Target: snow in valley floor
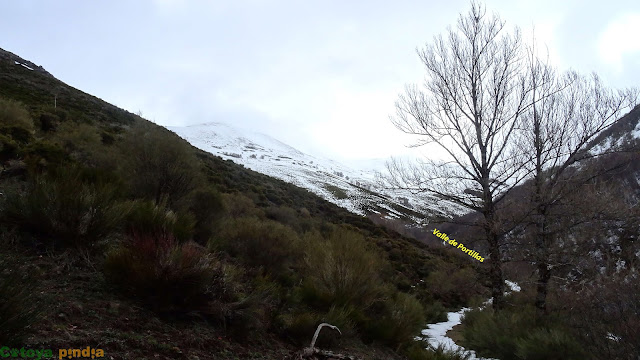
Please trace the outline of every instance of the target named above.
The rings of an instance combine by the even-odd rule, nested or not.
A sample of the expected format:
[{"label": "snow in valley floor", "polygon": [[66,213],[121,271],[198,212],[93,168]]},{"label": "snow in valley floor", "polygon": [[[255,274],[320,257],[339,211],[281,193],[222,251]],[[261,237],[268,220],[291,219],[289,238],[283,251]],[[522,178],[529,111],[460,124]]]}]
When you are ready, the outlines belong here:
[{"label": "snow in valley floor", "polygon": [[[469,360],[498,360],[496,359],[478,357],[474,350],[468,350],[456,344],[452,339],[447,336],[447,332],[457,325],[461,324],[461,320],[464,313],[471,308],[463,308],[456,312],[449,312],[447,321],[428,325],[428,328],[422,331],[422,335],[426,336],[429,344],[435,348],[441,346],[446,349],[468,351],[471,355]],[[521,290],[520,286],[516,283],[506,280],[505,282],[510,291],[515,291],[517,292]],[[491,303],[491,298],[485,302],[485,306]]]}]

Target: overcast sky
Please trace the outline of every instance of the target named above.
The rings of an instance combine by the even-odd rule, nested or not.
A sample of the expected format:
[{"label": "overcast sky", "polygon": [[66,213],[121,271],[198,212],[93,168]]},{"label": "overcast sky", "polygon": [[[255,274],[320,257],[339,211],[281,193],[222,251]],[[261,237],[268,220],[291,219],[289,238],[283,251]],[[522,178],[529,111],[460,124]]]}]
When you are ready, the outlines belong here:
[{"label": "overcast sky", "polygon": [[[66,83],[132,112],[141,111],[144,117],[166,126],[177,126],[219,121],[267,133],[303,151],[342,160],[381,158],[404,153],[408,141],[389,123],[388,116],[394,113],[394,102],[406,83],[421,83],[424,73],[415,50],[456,22],[459,13],[468,11],[469,0],[376,1],[322,0],[277,1],[245,0],[211,1],[149,0],[67,1],[0,0],[0,47],[41,65],[55,76]],[[521,26],[524,35],[529,35],[534,24],[537,38],[548,47],[552,61],[562,69],[572,68],[584,72],[596,71],[608,86],[621,87],[640,86],[640,0],[581,1],[573,0],[486,0],[487,10],[499,13],[509,26]]]}]

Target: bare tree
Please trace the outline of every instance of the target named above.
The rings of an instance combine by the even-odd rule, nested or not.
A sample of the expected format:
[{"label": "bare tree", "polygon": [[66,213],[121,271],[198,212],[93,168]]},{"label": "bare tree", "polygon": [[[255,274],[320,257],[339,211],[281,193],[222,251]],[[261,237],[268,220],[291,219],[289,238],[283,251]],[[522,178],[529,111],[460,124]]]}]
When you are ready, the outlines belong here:
[{"label": "bare tree", "polygon": [[632,89],[613,91],[603,86],[597,76],[585,77],[572,72],[560,76],[546,63],[537,56],[535,49],[531,48],[528,55],[528,74],[532,90],[532,105],[522,118],[522,147],[529,150],[530,157],[526,163],[526,167],[533,175],[531,197],[531,219],[534,242],[534,260],[537,270],[536,296],[535,305],[540,316],[546,312],[546,301],[548,286],[553,266],[549,251],[553,246],[553,242],[565,229],[554,227],[556,214],[554,208],[566,205],[567,197],[602,172],[590,173],[576,169],[579,162],[595,155],[586,152],[587,147],[595,137],[614,123],[626,109],[630,109],[637,99],[636,92]]},{"label": "bare tree", "polygon": [[528,175],[524,150],[513,141],[521,118],[531,105],[531,82],[525,74],[526,58],[519,31],[507,32],[503,21],[496,15],[488,16],[484,7],[474,2],[466,15],[461,14],[456,27],[448,29],[445,36],[440,35],[417,52],[427,71],[423,90],[409,85],[396,103],[397,115],[391,119],[397,128],[406,133],[416,135],[421,139],[414,146],[435,144],[445,152],[447,158],[443,161],[425,160],[417,164],[407,164],[394,159],[387,164],[388,173],[383,179],[391,187],[430,192],[481,214],[485,238],[488,243],[491,287],[494,309],[503,308],[504,283],[500,250],[500,245],[506,231],[497,214],[497,206],[515,186]]}]

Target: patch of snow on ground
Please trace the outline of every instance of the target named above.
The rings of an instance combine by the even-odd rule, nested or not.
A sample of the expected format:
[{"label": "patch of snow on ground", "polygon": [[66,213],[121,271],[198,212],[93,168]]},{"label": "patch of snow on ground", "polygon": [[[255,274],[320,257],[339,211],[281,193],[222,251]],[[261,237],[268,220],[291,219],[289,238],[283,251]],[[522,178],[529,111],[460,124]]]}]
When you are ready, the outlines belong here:
[{"label": "patch of snow on ground", "polygon": [[471,350],[467,350],[457,344],[445,334],[455,326],[461,323],[461,320],[463,313],[471,309],[467,308],[463,308],[457,312],[452,312],[448,313],[448,321],[434,324],[429,324],[427,329],[422,330],[422,334],[428,337],[429,344],[436,348],[442,346],[444,349],[456,351],[468,351],[471,355],[470,360],[494,360],[496,359],[483,358],[477,357],[475,351]]},{"label": "patch of snow on ground", "polygon": [[33,72],[33,68],[30,67],[25,64],[19,62],[14,60],[14,64],[16,65],[20,65],[24,67],[29,70],[32,70]]},{"label": "patch of snow on ground", "polygon": [[621,338],[617,336],[612,334],[613,333],[608,333],[606,337],[607,339],[617,342],[619,342]]},{"label": "patch of snow on ground", "polygon": [[634,129],[631,133],[631,136],[634,138],[640,138],[640,118],[637,120],[639,120],[638,123]]},{"label": "patch of snow on ground", "polygon": [[[461,324],[461,320],[464,313],[471,308],[463,308],[456,312],[448,312],[448,321],[434,324],[429,324],[427,329],[422,330],[422,335],[427,336],[430,345],[436,348],[440,346],[446,349],[455,351],[459,350],[471,353],[470,360],[496,360],[498,359],[486,358],[480,358],[476,356],[475,351],[466,349],[458,345],[450,338],[446,335],[448,331],[457,325]],[[507,280],[504,281],[511,291],[520,292],[521,288],[517,283]],[[484,306],[490,305],[492,302],[492,298],[491,298],[484,302]]]},{"label": "patch of snow on ground", "polygon": [[512,291],[519,292],[521,291],[521,287],[516,283],[508,280],[505,280],[505,282],[510,289]]},{"label": "patch of snow on ground", "polygon": [[609,138],[607,138],[605,142],[596,145],[592,147],[589,151],[592,155],[599,155],[605,152],[611,148],[612,144],[611,145],[612,140],[610,136]]}]

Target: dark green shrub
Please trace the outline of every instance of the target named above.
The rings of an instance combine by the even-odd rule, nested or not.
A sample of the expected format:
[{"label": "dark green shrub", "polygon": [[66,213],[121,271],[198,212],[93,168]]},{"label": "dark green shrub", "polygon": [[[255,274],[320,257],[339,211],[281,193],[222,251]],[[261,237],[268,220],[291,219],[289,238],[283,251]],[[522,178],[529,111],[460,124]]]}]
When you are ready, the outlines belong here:
[{"label": "dark green shrub", "polygon": [[0,127],[11,126],[16,126],[32,131],[33,129],[33,121],[30,116],[28,111],[21,103],[11,100],[0,98]]},{"label": "dark green shrub", "polygon": [[195,190],[190,196],[189,210],[195,217],[194,240],[202,245],[206,244],[211,237],[215,228],[219,223],[225,210],[222,197],[217,191],[209,188]]},{"label": "dark green shrub", "polygon": [[587,358],[583,346],[573,337],[565,332],[555,329],[549,329],[539,328],[534,330],[525,337],[516,340],[516,354],[519,359],[530,360],[575,360]]},{"label": "dark green shrub", "polygon": [[131,235],[136,234],[145,234],[154,237],[159,237],[165,234],[169,234],[174,237],[179,241],[183,242],[192,238],[195,221],[193,217],[189,214],[177,213],[168,208],[166,199],[164,198],[157,204],[150,200],[138,200],[129,202],[125,207],[128,210],[124,222],[125,226],[125,232]]},{"label": "dark green shrub", "polygon": [[265,212],[266,217],[273,220],[296,229],[298,223],[297,212],[293,209],[289,207],[283,206],[271,206],[266,209]]},{"label": "dark green shrub", "polygon": [[318,337],[317,344],[321,346],[331,346],[343,339],[349,338],[356,335],[356,321],[353,319],[358,317],[353,308],[344,306],[332,306],[321,318],[321,322],[330,324],[336,326],[340,329],[341,334],[336,331],[327,329],[323,329]]},{"label": "dark green shrub", "polygon": [[364,237],[358,233],[344,228],[337,228],[328,238],[324,239],[317,233],[310,233],[305,236],[305,258],[307,278],[310,286],[315,292],[314,297],[328,305],[350,305],[358,309],[366,309],[383,295],[381,288],[383,282],[379,275],[386,265],[376,251],[368,248]]},{"label": "dark green shrub", "polygon": [[162,313],[186,313],[192,311],[209,312],[209,303],[216,293],[224,291],[223,272],[211,256],[200,246],[192,242],[179,244],[171,234],[153,234],[137,233],[129,236],[120,246],[109,252],[105,261],[105,275],[110,282],[126,294],[139,300],[146,306],[155,311]]},{"label": "dark green shrub", "polygon": [[565,359],[585,359],[586,357],[580,346],[573,336],[550,318],[541,321],[536,318],[534,306],[519,304],[521,305],[508,307],[496,314],[490,309],[468,311],[463,318],[463,333],[465,347],[475,350],[481,356],[494,357],[506,360]]},{"label": "dark green shrub", "polygon": [[505,310],[495,315],[490,309],[481,310],[472,310],[465,313],[463,317],[463,334],[465,341],[465,346],[476,351],[481,356],[493,357],[504,356],[504,360],[517,359],[515,355],[517,348],[515,342],[516,338],[526,335],[527,332],[534,327],[535,319],[535,313],[531,307],[522,310],[518,313],[512,313]]},{"label": "dark green shrub", "polygon": [[446,264],[440,269],[430,273],[426,280],[426,285],[429,290],[429,294],[447,306],[456,308],[467,305],[471,298],[483,291],[481,283],[478,278],[476,272],[470,268],[457,268],[452,264]]},{"label": "dark green shrub", "polygon": [[295,232],[286,226],[270,220],[261,220],[254,218],[240,218],[230,220],[223,225],[220,233],[210,241],[211,248],[220,247],[241,260],[250,267],[261,268],[274,275],[280,275],[301,259],[300,242]]},{"label": "dark green shrub", "polygon": [[348,197],[347,193],[342,189],[334,185],[329,184],[325,184],[325,188],[337,199],[347,199]]},{"label": "dark green shrub", "polygon": [[425,311],[425,317],[426,323],[433,323],[444,322],[448,320],[447,309],[443,306],[441,302],[437,301],[434,301],[425,306],[424,305]]},{"label": "dark green shrub", "polygon": [[38,240],[51,244],[70,245],[90,247],[113,232],[121,220],[121,211],[116,204],[116,196],[113,188],[106,185],[89,184],[83,181],[79,169],[61,169],[54,175],[40,176],[32,180],[24,192],[14,191],[7,193],[2,213],[3,220],[16,226],[22,231],[38,236]]},{"label": "dark green shrub", "polygon": [[302,310],[295,312],[282,314],[277,317],[276,321],[285,335],[293,340],[300,345],[308,345],[316,329],[317,325],[321,323],[321,316],[315,312]]},{"label": "dark green shrub", "polygon": [[108,132],[104,131],[100,133],[101,140],[104,145],[111,145],[115,143],[116,137],[112,134]]},{"label": "dark green shrub", "polygon": [[69,161],[69,156],[65,150],[58,145],[43,141],[36,141],[29,144],[23,151],[24,161],[32,171],[39,172],[45,168],[54,168],[60,165],[67,164]]},{"label": "dark green shrub", "polygon": [[21,269],[14,264],[10,266],[0,257],[0,344],[8,346],[15,346],[21,344],[29,330],[29,325],[37,321],[39,314],[37,310],[38,305],[34,295],[36,291],[32,285],[34,280],[31,276],[21,273]]},{"label": "dark green shrub", "polygon": [[253,293],[237,301],[229,302],[215,301],[209,305],[206,314],[211,320],[224,328],[228,333],[234,337],[243,339],[256,330],[263,329],[268,321],[265,311],[265,306],[259,292]]},{"label": "dark green shrub", "polygon": [[420,302],[411,295],[399,292],[392,299],[387,301],[383,314],[372,321],[367,325],[366,330],[369,337],[375,340],[381,341],[393,347],[399,347],[411,343],[416,336],[420,335],[420,331],[424,328],[426,323],[424,315],[424,310]]},{"label": "dark green shrub", "polygon": [[49,106],[48,111],[53,114],[59,118],[62,123],[70,118],[69,112],[60,107],[55,108],[51,109]]},{"label": "dark green shrub", "polygon": [[41,130],[45,132],[54,131],[55,131],[60,122],[60,118],[57,115],[45,112],[40,115],[39,120],[39,125]]},{"label": "dark green shrub", "polygon": [[61,145],[70,156],[73,159],[86,164],[90,164],[97,155],[103,151],[101,140],[96,127],[88,124],[78,123],[69,121],[61,124],[58,128],[55,134],[55,141]]},{"label": "dark green shrub", "polygon": [[16,159],[18,156],[20,148],[20,145],[9,136],[0,134],[0,162],[4,163],[9,160]]},{"label": "dark green shrub", "polygon": [[349,338],[355,335],[355,325],[353,320],[351,319],[353,310],[349,308],[340,306],[333,306],[324,314],[306,310],[299,310],[295,312],[281,315],[276,320],[286,336],[296,341],[300,345],[309,346],[311,340],[319,324],[324,323],[330,324],[339,328],[340,332],[326,327],[322,329],[316,341],[316,346],[322,348],[336,345],[342,339]]},{"label": "dark green shrub", "polygon": [[129,179],[132,194],[137,197],[141,197],[159,202],[163,197],[167,197],[169,206],[173,207],[200,185],[202,178],[200,167],[196,157],[188,143],[167,130],[150,124],[139,123],[128,132],[120,144],[120,150],[123,156],[123,178]]},{"label": "dark green shrub", "polygon": [[227,211],[228,216],[232,218],[255,217],[262,218],[264,215],[263,211],[257,207],[253,200],[246,196],[237,192],[236,194],[222,194],[222,199],[224,207]]},{"label": "dark green shrub", "polygon": [[32,131],[21,126],[17,126],[8,126],[0,127],[0,133],[5,134],[9,136],[18,143],[24,145],[32,141],[33,137]]}]

